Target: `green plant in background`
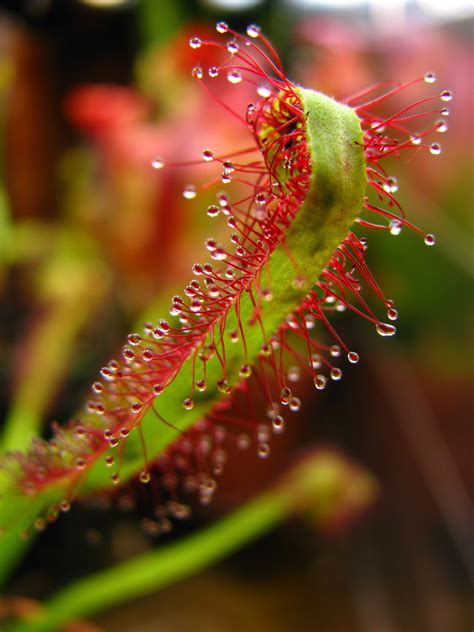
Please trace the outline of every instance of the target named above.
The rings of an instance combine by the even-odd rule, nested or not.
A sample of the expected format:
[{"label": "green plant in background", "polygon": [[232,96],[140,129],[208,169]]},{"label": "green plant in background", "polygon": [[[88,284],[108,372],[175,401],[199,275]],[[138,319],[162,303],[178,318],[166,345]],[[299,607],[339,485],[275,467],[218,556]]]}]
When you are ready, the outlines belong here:
[{"label": "green plant in background", "polygon": [[[224,155],[204,147],[201,162],[214,170],[208,183],[216,188],[216,201],[207,207],[208,216],[223,218],[232,232],[229,246],[210,238],[205,242],[213,263],[194,264],[194,278],[185,289],[185,295],[172,298],[171,319],[146,324],[144,332],[131,334],[120,358],[103,368],[84,414],[66,427],[57,427],[52,441],[35,440],[30,451],[10,453],[2,461],[0,521],[9,539],[33,525],[39,531],[68,508],[76,495],[112,489],[134,477],[158,490],[156,529],[167,530],[170,519],[184,517],[189,508],[177,499],[186,491],[196,491],[202,504],[210,502],[225,460],[228,442],[242,448],[254,443],[261,459],[270,456],[270,436],[284,431],[286,411],[296,412],[302,404],[293,387],[301,372],[309,375],[318,391],[343,376],[338,359],[345,353],[349,363],[358,363],[358,354],[347,347],[334,328],[333,316],[349,309],[372,324],[381,336],[393,336],[396,327],[378,316],[364,297],[368,290],[381,301],[390,322],[398,317],[393,301],[386,299],[365,263],[366,241],[351,231],[353,224],[395,232],[408,223],[394,196],[395,182],[380,165],[383,158],[425,146],[435,155],[440,153],[439,143],[426,144],[425,137],[437,129],[435,124],[415,136],[410,123],[424,116],[423,104],[435,100],[448,101],[452,97],[447,91],[408,106],[388,117],[376,114],[378,105],[421,81],[434,82],[432,72],[406,86],[395,85],[386,93],[369,88],[343,104],[292,83],[285,75],[275,51],[256,25],[250,25],[244,37],[219,21],[216,31],[226,39],[204,40],[194,36],[189,42],[198,59],[192,75],[220,98],[222,85],[256,89],[257,96],[242,113],[232,102],[222,104],[249,135],[246,145]],[[278,487],[225,520],[222,525],[190,541],[190,550],[202,550],[201,565],[212,559],[213,538],[222,538],[221,555],[238,544],[239,538],[252,537],[284,515],[293,507],[289,500],[309,485],[312,497],[320,500],[319,473],[329,471],[329,480],[335,472],[316,457],[310,471],[298,469],[299,488]],[[173,575],[148,574],[147,570],[165,557],[185,574],[194,568],[186,543],[136,565],[137,587],[170,582]],[[52,619],[39,617],[28,629],[51,629],[66,617],[61,597],[52,603]],[[105,594],[118,577],[113,573],[97,579]],[[212,65],[202,66],[199,57],[206,50],[216,53]],[[183,190],[184,199],[192,200],[200,193],[192,183]],[[164,157],[153,160],[155,169],[175,169]],[[335,339],[328,345],[319,339],[321,325]],[[88,594],[87,580],[71,597]],[[425,243],[433,245],[434,237],[424,234]],[[247,524],[254,525],[241,531],[242,520]],[[257,399],[266,412],[258,412]]]}]

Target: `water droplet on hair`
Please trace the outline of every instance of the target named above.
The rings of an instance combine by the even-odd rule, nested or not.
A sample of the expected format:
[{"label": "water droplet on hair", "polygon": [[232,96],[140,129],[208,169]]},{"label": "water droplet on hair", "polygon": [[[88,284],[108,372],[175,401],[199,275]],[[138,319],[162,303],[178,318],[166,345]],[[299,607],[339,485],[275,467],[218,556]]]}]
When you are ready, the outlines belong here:
[{"label": "water droplet on hair", "polygon": [[63,500],[59,503],[59,507],[60,511],[65,513],[69,511],[71,507],[70,503],[66,500]]},{"label": "water droplet on hair", "polygon": [[332,380],[337,381],[339,381],[342,377],[342,371],[340,368],[334,367],[333,367],[330,372],[330,376]]},{"label": "water droplet on hair", "polygon": [[341,347],[338,345],[332,345],[329,350],[332,357],[339,357],[341,354]]},{"label": "water droplet on hair", "polygon": [[314,382],[315,388],[319,390],[323,390],[325,388],[327,381],[326,377],[322,375],[316,375],[314,378]]},{"label": "water droplet on hair", "polygon": [[116,485],[120,482],[120,477],[118,473],[115,473],[111,475],[110,478],[113,484]]},{"label": "water droplet on hair", "polygon": [[427,83],[431,84],[435,82],[436,81],[436,77],[434,73],[432,72],[426,72],[424,76],[424,81]]},{"label": "water droplet on hair", "polygon": [[248,449],[248,448],[250,444],[250,439],[248,435],[244,434],[240,434],[237,438],[236,440],[236,444],[239,449],[243,450]]},{"label": "water droplet on hair", "polygon": [[230,54],[233,55],[237,53],[239,49],[239,47],[236,41],[233,40],[227,43],[227,49]]},{"label": "water droplet on hair", "polygon": [[265,98],[267,98],[271,96],[272,92],[269,86],[265,84],[263,84],[257,87],[257,93],[260,97]]},{"label": "water droplet on hair", "polygon": [[446,121],[443,119],[438,119],[435,124],[435,128],[438,133],[444,133],[448,130],[448,126]]},{"label": "water droplet on hair", "polygon": [[150,482],[151,478],[150,474],[148,471],[144,470],[139,475],[139,479],[141,483],[146,484]]},{"label": "water droplet on hair", "polygon": [[213,152],[209,149],[205,149],[202,154],[202,157],[204,161],[209,162],[213,160],[214,158],[214,156]]},{"label": "water droplet on hair", "polygon": [[258,25],[253,23],[249,25],[248,24],[246,31],[247,35],[252,38],[254,39],[259,37],[261,33],[261,27]]},{"label": "water droplet on hair", "polygon": [[281,434],[284,430],[285,423],[284,418],[280,415],[276,414],[278,415],[275,415],[272,421],[272,427],[275,434]]},{"label": "water droplet on hair", "polygon": [[182,192],[183,197],[190,200],[195,198],[197,194],[196,191],[196,187],[193,185],[189,185],[185,186]]},{"label": "water droplet on hair", "polygon": [[195,66],[192,70],[191,75],[192,73],[192,77],[198,79],[202,79],[203,75],[203,70],[201,66]]},{"label": "water droplet on hair", "polygon": [[191,398],[187,398],[183,400],[183,406],[186,410],[190,410],[193,408],[194,404],[193,400]]},{"label": "water droplet on hair", "polygon": [[387,316],[391,321],[397,320],[398,316],[398,312],[395,308],[391,307],[387,310]]},{"label": "water droplet on hair", "polygon": [[217,381],[217,387],[220,392],[224,394],[229,395],[231,392],[231,387],[229,383],[226,379],[223,378]]},{"label": "water droplet on hair", "polygon": [[296,412],[300,410],[301,406],[301,400],[297,397],[291,397],[288,404],[289,409],[293,412]]},{"label": "water droplet on hair", "polygon": [[420,145],[422,141],[421,137],[417,134],[413,134],[410,138],[412,144],[418,146],[416,145]]},{"label": "water droplet on hair", "polygon": [[237,70],[232,70],[228,72],[227,76],[227,80],[232,84],[239,84],[242,80],[242,74]]},{"label": "water droplet on hair", "polygon": [[189,46],[193,49],[197,49],[201,47],[202,46],[202,42],[200,38],[196,37],[194,37],[189,40]]},{"label": "water droplet on hair", "polygon": [[141,406],[143,405],[137,402],[131,405],[130,409],[132,413],[132,414],[136,414],[140,413],[143,407]]},{"label": "water droplet on hair", "polygon": [[440,112],[441,115],[444,116],[449,116],[450,114],[450,112],[448,108],[443,108]]},{"label": "water droplet on hair", "polygon": [[430,153],[434,155],[440,155],[442,151],[441,145],[438,143],[432,143],[430,146]]},{"label": "water droplet on hair", "polygon": [[440,97],[441,100],[445,102],[448,102],[452,100],[452,92],[448,90],[444,90],[446,91],[441,92]]},{"label": "water droplet on hair", "polygon": [[242,364],[239,370],[239,376],[246,379],[250,377],[252,372],[252,367],[248,364]]},{"label": "water droplet on hair", "polygon": [[431,246],[435,245],[435,236],[431,234],[427,234],[424,239],[424,243],[429,246]]},{"label": "water droplet on hair", "polygon": [[376,325],[376,330],[379,335],[384,336],[392,336],[396,334],[396,327],[387,323],[379,322]]},{"label": "water droplet on hair", "polygon": [[288,405],[289,402],[292,395],[292,393],[291,389],[287,387],[283,387],[280,392],[280,402],[284,405]]},{"label": "water droplet on hair", "polygon": [[287,374],[287,378],[289,381],[294,383],[299,381],[301,377],[301,371],[300,367],[296,366],[293,366],[288,368]]},{"label": "water droplet on hair", "polygon": [[156,158],[152,160],[151,165],[153,169],[158,170],[164,168],[165,164],[163,159],[161,158]]},{"label": "water droplet on hair", "polygon": [[197,379],[195,385],[197,389],[197,390],[201,391],[201,392],[206,390],[206,384],[205,380],[201,379],[198,380]]},{"label": "water droplet on hair", "polygon": [[270,454],[270,447],[268,443],[260,443],[258,446],[257,452],[259,457],[263,459],[263,458],[267,458]]},{"label": "water droplet on hair", "polygon": [[347,356],[350,363],[355,364],[359,362],[359,356],[356,352],[352,351],[351,351],[349,352],[348,352]]},{"label": "water droplet on hair", "polygon": [[209,67],[208,72],[209,77],[214,78],[215,78],[219,75],[219,71],[218,67],[214,66],[210,66],[212,67]]},{"label": "water droplet on hair", "polygon": [[207,210],[208,217],[209,216],[213,218],[218,216],[221,210],[219,206],[215,205],[210,205]]},{"label": "water droplet on hair", "polygon": [[227,32],[229,28],[227,23],[224,21],[220,21],[216,23],[216,30],[217,32],[222,34]]},{"label": "water droplet on hair", "polygon": [[238,332],[236,330],[232,330],[234,331],[229,332],[229,336],[231,343],[237,343],[239,340]]},{"label": "water droplet on hair", "polygon": [[105,459],[105,463],[107,467],[111,467],[114,463],[115,462],[115,458],[112,456],[106,456]]},{"label": "water droplet on hair", "polygon": [[392,235],[397,236],[401,234],[402,228],[403,225],[401,221],[396,219],[392,219],[389,223],[389,230]]},{"label": "water droplet on hair", "polygon": [[271,355],[272,350],[271,345],[267,344],[268,343],[263,343],[261,346],[260,350],[260,354],[263,356],[267,357]]}]

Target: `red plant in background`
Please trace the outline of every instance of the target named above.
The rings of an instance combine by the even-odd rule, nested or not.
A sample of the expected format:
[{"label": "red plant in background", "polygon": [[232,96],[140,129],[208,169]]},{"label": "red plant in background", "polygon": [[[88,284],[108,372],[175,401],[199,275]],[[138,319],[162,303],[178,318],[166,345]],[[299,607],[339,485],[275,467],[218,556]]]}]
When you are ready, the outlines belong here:
[{"label": "red plant in background", "polygon": [[[180,491],[198,490],[201,503],[210,502],[226,457],[225,441],[232,441],[243,449],[255,440],[260,458],[268,457],[270,435],[284,430],[283,408],[298,411],[302,403],[292,390],[302,371],[311,377],[317,390],[325,388],[328,378],[337,381],[343,376],[337,360],[344,350],[350,363],[357,363],[359,358],[338,335],[331,321],[334,314],[348,309],[374,325],[380,336],[394,335],[395,325],[381,321],[361,292],[364,285],[382,301],[391,322],[398,316],[393,302],[385,297],[366,264],[367,241],[352,232],[344,235],[317,278],[307,278],[306,264],[287,242],[288,236],[312,195],[324,197],[325,191],[313,190],[313,160],[307,122],[310,117],[300,89],[286,77],[276,52],[255,24],[248,27],[246,38],[220,22],[216,30],[231,37],[227,42],[191,37],[190,46],[196,51],[217,50],[216,63],[206,68],[196,64],[193,74],[246,134],[249,144],[221,154],[204,147],[200,163],[217,167],[217,172],[201,189],[217,185],[216,203],[207,207],[209,217],[223,216],[232,233],[228,247],[211,238],[205,244],[214,263],[194,264],[194,278],[185,289],[185,297],[174,296],[170,310],[173,320],[146,324],[143,334],[131,333],[120,360],[112,360],[101,372],[84,415],[64,428],[56,427],[52,441],[36,441],[28,455],[13,455],[7,463],[17,478],[17,491],[33,496],[56,484],[64,487],[64,498],[58,509],[66,510],[82,479],[101,457],[108,466],[119,465],[112,475],[113,482],[119,483],[120,457],[116,459],[109,450],[119,445],[123,449],[132,430],[141,433],[141,422],[146,414],[155,414],[156,432],[175,423],[161,413],[160,399],[187,389],[189,394],[180,402],[187,412],[218,391],[222,397],[185,431],[176,429],[179,436],[157,457],[149,458],[146,440],[142,440],[145,465],[138,478],[148,484],[153,473],[160,528],[169,527],[168,516],[184,517],[188,510],[180,501]],[[406,106],[389,117],[378,115],[376,107],[420,82],[434,83],[434,75],[429,74],[404,85],[388,82],[363,90],[345,102],[359,118],[362,140],[356,144],[364,156],[370,193],[364,200],[365,214],[355,220],[361,227],[398,232],[403,224],[424,235],[425,243],[432,246],[434,238],[409,223],[395,198],[396,182],[380,164],[386,157],[422,147],[437,155],[441,150],[438,143],[427,144],[425,138],[440,126],[430,123],[426,130],[414,136],[410,123],[442,112],[443,105],[424,111],[423,105],[447,101],[452,97],[447,91]],[[270,260],[283,250],[292,276],[285,291],[301,297],[291,309],[278,304],[279,279],[269,278]],[[242,115],[223,99],[222,84],[255,88],[257,97]],[[267,330],[271,301],[283,315],[276,329]],[[336,344],[323,344],[315,334],[320,321],[330,333]],[[254,413],[257,396],[265,402],[268,412],[263,420]],[[158,170],[183,165],[155,157],[153,165]],[[200,190],[191,184],[182,191],[185,199],[194,199]],[[189,383],[182,385],[185,366],[192,366]],[[233,197],[221,188],[235,185]],[[40,529],[44,524],[41,518],[35,525]]]}]

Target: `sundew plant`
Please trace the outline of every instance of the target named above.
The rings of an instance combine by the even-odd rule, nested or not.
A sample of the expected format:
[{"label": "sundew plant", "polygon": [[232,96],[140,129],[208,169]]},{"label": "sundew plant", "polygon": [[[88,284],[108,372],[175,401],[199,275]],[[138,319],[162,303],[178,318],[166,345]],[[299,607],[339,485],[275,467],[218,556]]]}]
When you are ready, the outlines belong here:
[{"label": "sundew plant", "polygon": [[[241,129],[242,144],[224,156],[205,146],[195,162],[209,173],[204,189],[215,191],[215,201],[202,211],[228,229],[228,237],[206,239],[207,256],[191,268],[193,277],[180,295],[172,296],[169,314],[144,325],[144,330],[130,334],[120,356],[103,367],[82,413],[65,425],[55,425],[51,440],[36,438],[27,452],[10,452],[1,460],[1,492],[0,525],[5,536],[27,537],[68,510],[76,496],[111,492],[132,481],[153,487],[155,533],[169,530],[173,521],[189,515],[190,507],[182,500],[194,491],[201,504],[210,503],[227,458],[226,446],[256,450],[261,459],[271,458],[271,435],[282,433],[302,404],[299,382],[309,378],[319,392],[340,379],[348,366],[358,364],[357,341],[345,342],[337,332],[341,317],[358,316],[381,337],[394,336],[398,314],[394,300],[387,298],[367,265],[368,234],[375,229],[396,235],[404,226],[414,230],[429,247],[435,238],[409,222],[396,197],[397,179],[385,169],[386,158],[425,151],[436,156],[442,147],[430,137],[447,129],[449,91],[436,92],[412,103],[409,91],[418,84],[436,82],[433,72],[403,84],[390,81],[368,87],[340,103],[310,87],[297,86],[286,76],[277,52],[255,23],[242,35],[219,21],[216,39],[190,38],[189,45],[197,58],[191,75]],[[255,98],[240,111],[224,99],[229,82],[233,90],[252,90]],[[180,169],[190,163],[169,163],[157,146],[157,156],[149,169]],[[191,183],[182,191],[185,199],[199,198],[200,189]],[[403,96],[407,104],[394,108]],[[265,401],[262,413],[255,401]],[[202,64],[212,57],[213,65]]]}]

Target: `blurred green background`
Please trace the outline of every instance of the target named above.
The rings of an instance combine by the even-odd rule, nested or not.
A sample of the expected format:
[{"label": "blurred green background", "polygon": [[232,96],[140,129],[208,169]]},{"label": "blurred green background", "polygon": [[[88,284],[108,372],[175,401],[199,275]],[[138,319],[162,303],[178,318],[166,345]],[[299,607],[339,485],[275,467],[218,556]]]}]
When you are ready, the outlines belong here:
[{"label": "blurred green background", "polygon": [[[381,500],[354,524],[320,525],[317,531],[294,521],[199,576],[95,619],[104,630],[219,631],[454,631],[472,628],[473,516],[472,278],[474,270],[472,230],[473,186],[473,18],[471,2],[368,1],[136,0],[13,0],[0,11],[0,296],[1,413],[11,429],[5,442],[15,448],[14,419],[28,413],[33,429],[73,416],[99,368],[114,354],[146,309],[156,318],[165,312],[171,295],[187,282],[191,264],[203,257],[203,241],[209,229],[201,201],[183,203],[182,186],[199,175],[187,170],[162,175],[149,167],[157,154],[181,161],[218,141],[233,148],[239,133],[225,116],[206,120],[206,97],[189,77],[193,61],[186,41],[193,34],[211,32],[217,19],[226,19],[239,31],[251,22],[259,23],[281,54],[290,79],[340,98],[385,78],[404,82],[432,70],[439,77],[435,89],[450,88],[454,94],[440,158],[424,154],[401,159],[393,168],[400,185],[399,197],[411,221],[437,236],[436,248],[427,248],[415,234],[369,234],[369,264],[389,297],[395,298],[400,315],[397,338],[381,341],[364,323],[345,315],[337,326],[363,360],[323,395],[306,392],[304,409],[288,434],[278,442],[269,463],[250,457],[231,460],[215,502],[169,536],[175,539],[198,528],[264,486],[309,444],[333,447],[370,470],[381,484]],[[8,593],[42,599],[66,581],[167,542],[155,541],[142,530],[138,516],[118,509],[79,506],[40,537],[8,586]]]}]

